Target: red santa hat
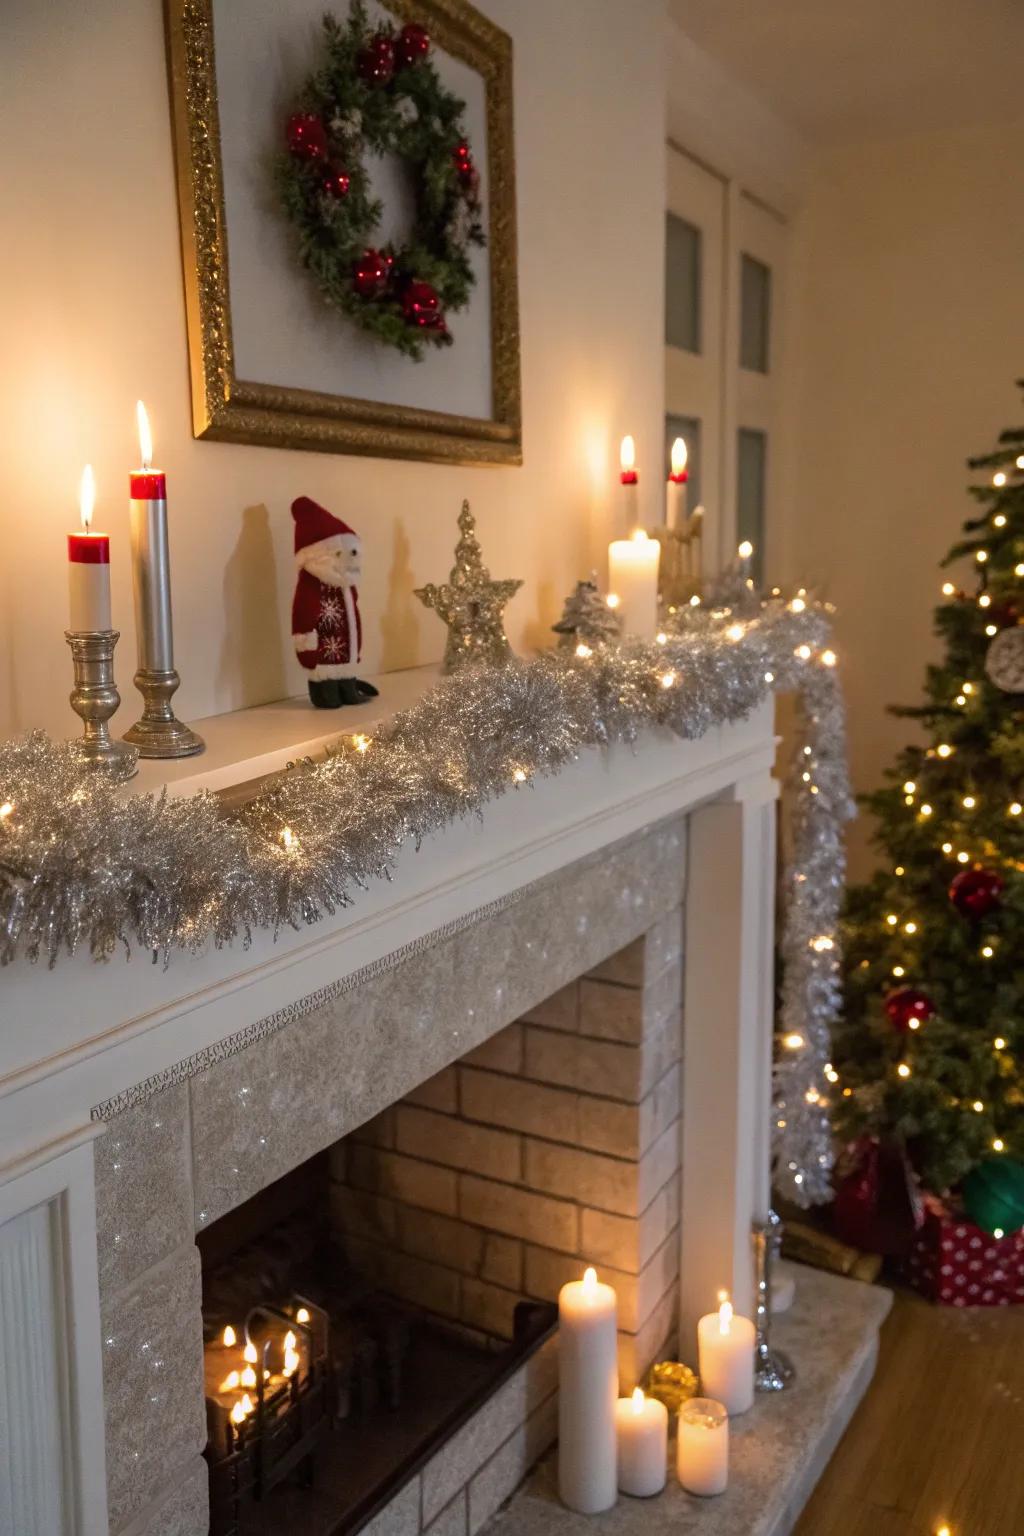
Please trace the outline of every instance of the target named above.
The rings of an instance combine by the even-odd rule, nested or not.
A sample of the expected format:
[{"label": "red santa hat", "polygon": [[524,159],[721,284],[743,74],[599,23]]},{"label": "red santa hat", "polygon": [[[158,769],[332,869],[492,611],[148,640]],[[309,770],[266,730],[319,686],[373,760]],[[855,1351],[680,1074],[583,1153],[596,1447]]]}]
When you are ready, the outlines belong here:
[{"label": "red santa hat", "polygon": [[358,534],[342,520],[308,497],[302,496],[293,501],[291,509],[295,527],[295,557],[298,566],[303,567],[310,557],[338,549],[345,549],[355,554],[362,547]]}]

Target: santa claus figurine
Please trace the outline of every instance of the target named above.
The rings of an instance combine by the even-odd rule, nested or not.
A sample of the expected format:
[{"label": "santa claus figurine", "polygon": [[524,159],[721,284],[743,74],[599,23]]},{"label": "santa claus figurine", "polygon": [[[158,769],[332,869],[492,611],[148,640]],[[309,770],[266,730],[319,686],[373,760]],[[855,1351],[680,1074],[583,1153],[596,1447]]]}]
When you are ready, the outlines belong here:
[{"label": "santa claus figurine", "polygon": [[358,704],[377,696],[378,689],[355,676],[361,653],[362,632],[356,583],[360,578],[361,541],[356,533],[341,520],[308,497],[299,497],[291,505],[295,528],[295,557],[297,576],[292,609],[292,636],[299,662],[307,671],[310,700],[317,708],[335,708],[347,704]]}]

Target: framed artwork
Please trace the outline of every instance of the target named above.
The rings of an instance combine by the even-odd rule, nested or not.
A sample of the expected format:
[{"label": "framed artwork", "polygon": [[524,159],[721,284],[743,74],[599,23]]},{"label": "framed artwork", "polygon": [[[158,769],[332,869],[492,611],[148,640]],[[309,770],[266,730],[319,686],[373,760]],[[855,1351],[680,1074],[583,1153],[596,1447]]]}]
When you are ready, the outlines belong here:
[{"label": "framed artwork", "polygon": [[171,82],[195,436],[214,440],[461,463],[516,464],[522,459],[511,39],[465,0],[338,0],[326,17],[323,0],[167,0]]}]

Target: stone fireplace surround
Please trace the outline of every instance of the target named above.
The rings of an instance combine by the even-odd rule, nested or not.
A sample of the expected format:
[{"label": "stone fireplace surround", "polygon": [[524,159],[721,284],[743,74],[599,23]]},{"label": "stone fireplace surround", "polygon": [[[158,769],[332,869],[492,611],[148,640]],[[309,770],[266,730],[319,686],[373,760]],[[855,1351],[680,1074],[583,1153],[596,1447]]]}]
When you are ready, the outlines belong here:
[{"label": "stone fireplace surround", "polygon": [[[680,1070],[685,820],[678,816],[544,878],[450,934],[440,934],[217,1046],[97,1108],[107,1132],[96,1144],[96,1188],[110,1529],[114,1536],[199,1536],[206,1528],[200,1273],[194,1234],[312,1156],[348,1136],[333,1156],[335,1216],[387,1278],[429,1306],[492,1333],[508,1334],[513,1303],[523,1296],[552,1298],[563,1280],[592,1261],[608,1272],[620,1295],[620,1363],[624,1382],[635,1380],[676,1327],[679,1253]],[[550,1349],[524,1367],[367,1528],[374,1536],[476,1532],[516,1485],[554,1434]]]}]

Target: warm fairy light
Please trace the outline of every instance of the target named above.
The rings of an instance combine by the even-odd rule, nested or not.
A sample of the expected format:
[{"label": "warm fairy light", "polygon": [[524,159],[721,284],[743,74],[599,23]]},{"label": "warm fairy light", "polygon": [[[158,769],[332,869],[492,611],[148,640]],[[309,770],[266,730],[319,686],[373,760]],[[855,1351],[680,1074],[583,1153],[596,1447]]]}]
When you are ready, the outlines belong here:
[{"label": "warm fairy light", "polygon": [[1001,1240],[1005,1234],[1002,1228],[997,1227],[993,1229],[993,1235],[997,1240]]},{"label": "warm fairy light", "polygon": [[963,850],[957,853],[957,859],[961,864],[965,864],[969,862],[969,854]]},{"label": "warm fairy light", "polygon": [[700,607],[701,601],[700,595],[695,594],[690,597],[690,607]]},{"label": "warm fairy light", "polygon": [[1002,1153],[1005,1149],[1005,1143],[1001,1137],[995,1137],[992,1142],[992,1148],[995,1152]]},{"label": "warm fairy light", "polygon": [[620,605],[621,600],[618,594],[610,593],[605,597],[606,606],[612,610],[616,610]]},{"label": "warm fairy light", "polygon": [[994,624],[989,624],[985,626],[985,633],[989,638],[994,637],[998,632],[998,627]]},{"label": "warm fairy light", "polygon": [[786,1035],[783,1039],[783,1043],[787,1049],[794,1050],[800,1049],[804,1044],[803,1036],[798,1033],[794,1032]]},{"label": "warm fairy light", "polygon": [[673,687],[676,681],[676,673],[673,671],[669,671],[660,675],[660,684],[663,689],[669,689]]},{"label": "warm fairy light", "polygon": [[991,604],[992,599],[989,593],[985,592],[978,596],[978,605],[983,608],[988,608]]},{"label": "warm fairy light", "polygon": [[731,1326],[734,1310],[726,1292],[720,1290],[719,1297],[718,1319],[719,1323],[719,1334],[728,1335],[731,1331]]},{"label": "warm fairy light", "polygon": [[944,1523],[936,1530],[935,1536],[952,1536],[952,1531],[948,1524]]},{"label": "warm fairy light", "polygon": [[281,841],[286,852],[291,853],[296,851],[298,847],[298,839],[290,827],[286,825],[281,832]]},{"label": "warm fairy light", "polygon": [[250,1364],[255,1364],[258,1359],[256,1346],[250,1342],[245,1345],[243,1352],[243,1357],[246,1362]]},{"label": "warm fairy light", "polygon": [[734,623],[727,628],[726,632],[727,638],[731,641],[735,642],[741,640],[745,633],[745,627],[740,623]]},{"label": "warm fairy light", "polygon": [[842,1091],[842,1096],[847,1098],[852,1096],[853,1091],[850,1087],[845,1087]]},{"label": "warm fairy light", "polygon": [[994,487],[1000,488],[1006,485],[1008,479],[1004,471],[998,471],[993,475],[992,482]]},{"label": "warm fairy light", "polygon": [[13,814],[14,808],[13,802],[5,801],[0,806],[0,822],[4,821]]},{"label": "warm fairy light", "polygon": [[801,774],[801,778],[804,783],[810,783],[812,775],[809,771],[805,771]]},{"label": "warm fairy light", "polygon": [[237,1342],[237,1337],[235,1329],[229,1324],[224,1329],[222,1337],[222,1343],[225,1348],[229,1348],[235,1346]]},{"label": "warm fairy light", "polygon": [[240,1375],[240,1385],[246,1389],[255,1389],[257,1382],[255,1368],[251,1365],[247,1365],[242,1371]]},{"label": "warm fairy light", "polygon": [[821,1096],[819,1092],[816,1088],[812,1087],[805,1092],[805,1102],[811,1105],[816,1105],[820,1102]]},{"label": "warm fairy light", "polygon": [[514,783],[522,783],[526,781],[527,777],[526,771],[520,767],[517,767],[513,772],[512,776]]},{"label": "warm fairy light", "polygon": [[911,1075],[911,1067],[905,1062],[900,1062],[897,1067],[897,1075],[905,1079]]},{"label": "warm fairy light", "polygon": [[91,465],[87,464],[83,469],[80,484],[79,496],[80,518],[83,529],[88,531],[91,525],[95,505],[96,493],[94,472]]},{"label": "warm fairy light", "polygon": [[886,923],[890,926],[896,926],[899,920],[897,914],[888,914],[886,918]]},{"label": "warm fairy light", "polygon": [[812,654],[810,646],[805,643],[796,648],[794,653],[799,659],[808,660]]},{"label": "warm fairy light", "polygon": [[219,1390],[222,1393],[234,1391],[239,1388],[240,1376],[238,1370],[232,1370],[221,1384]]},{"label": "warm fairy light", "polygon": [[371,739],[366,734],[358,733],[352,737],[352,743],[355,750],[361,753],[365,753],[369,748],[371,744]]},{"label": "warm fairy light", "polygon": [[980,1100],[974,1100],[972,1107],[976,1113],[983,1113],[984,1109],[984,1103]]},{"label": "warm fairy light", "polygon": [[1018,469],[1024,469],[1024,454],[1016,456],[1015,464]]},{"label": "warm fairy light", "polygon": [[953,845],[949,842],[944,842],[941,846],[941,851],[945,854],[950,855],[953,851]]},{"label": "warm fairy light", "polygon": [[634,1414],[639,1415],[644,1412],[645,1404],[645,1395],[642,1388],[638,1386],[634,1388],[631,1398],[632,1410]]},{"label": "warm fairy light", "polygon": [[993,520],[994,526],[1000,528],[1005,526],[1007,522],[1007,519],[1005,514],[1000,513],[995,516]]},{"label": "warm fairy light", "polygon": [[834,942],[832,938],[826,935],[821,935],[810,941],[812,949],[819,953],[829,951],[834,948]]},{"label": "warm fairy light", "polygon": [[686,469],[688,456],[687,446],[684,439],[680,436],[674,439],[671,446],[670,455],[671,472],[673,476],[681,476]]},{"label": "warm fairy light", "polygon": [[975,556],[977,563],[982,564],[987,562],[989,558],[989,554],[987,550],[983,549],[978,549]]},{"label": "warm fairy light", "polygon": [[584,643],[581,643],[576,646],[575,651],[576,656],[581,659],[589,659],[593,654],[592,648]]},{"label": "warm fairy light", "polygon": [[598,1282],[596,1268],[589,1266],[585,1269],[582,1281],[583,1292],[592,1297],[596,1292]]},{"label": "warm fairy light", "polygon": [[904,931],[910,935],[914,934],[917,930],[917,924],[913,921],[909,921],[904,924]]},{"label": "warm fairy light", "polygon": [[977,803],[976,797],[972,795],[965,795],[962,800],[962,806],[966,809],[970,810],[975,808]]},{"label": "warm fairy light", "polygon": [[796,597],[791,600],[789,606],[791,611],[798,614],[802,612],[806,609],[806,603],[804,599],[800,597]]},{"label": "warm fairy light", "polygon": [[954,701],[957,706],[962,707],[966,706],[967,701],[965,696],[961,693],[956,696]]},{"label": "warm fairy light", "polygon": [[905,974],[905,968],[901,965],[895,965],[892,969],[892,975],[897,978],[902,978]]},{"label": "warm fairy light", "polygon": [[304,1306],[299,1308],[296,1314],[296,1321],[300,1324],[308,1324],[310,1320],[310,1314],[308,1309]]},{"label": "warm fairy light", "polygon": [[829,1083],[834,1084],[839,1081],[839,1074],[830,1064],[826,1064],[824,1071],[824,1075]]},{"label": "warm fairy light", "polygon": [[[1024,808],[1020,802],[1016,801],[1011,803],[1008,809],[1008,813],[1012,816],[1017,816],[1021,815]],[[0,815],[3,815],[3,808],[0,806]]]},{"label": "warm fairy light", "polygon": [[997,1050],[1005,1050],[1006,1042],[1005,1038],[1000,1036],[995,1038],[993,1042],[994,1048]]},{"label": "warm fairy light", "polygon": [[914,795],[907,795],[903,798],[905,799],[905,804],[909,806],[913,805],[914,801]]},{"label": "warm fairy light", "polygon": [[941,590],[943,595],[948,596],[954,595],[956,589],[953,583],[946,581],[948,582],[943,583]]},{"label": "warm fairy light", "polygon": [[1024,561],[1014,566],[1014,574],[1019,577],[1024,577]]},{"label": "warm fairy light", "polygon": [[941,758],[945,759],[949,757],[953,754],[954,748],[948,743],[940,743],[936,749],[937,755]]},{"label": "warm fairy light", "polygon": [[970,681],[965,681],[962,686],[962,692],[967,695],[971,695],[974,690],[974,686]]},{"label": "warm fairy light", "polygon": [[666,633],[662,631],[657,633],[655,637],[656,641],[659,645],[666,645],[668,637]]},{"label": "warm fairy light", "polygon": [[631,474],[635,471],[636,455],[634,437],[628,434],[622,438],[620,446],[620,469],[623,474]]},{"label": "warm fairy light", "polygon": [[905,868],[901,865],[897,865],[894,870],[894,874],[898,877],[902,877],[905,873]]},{"label": "warm fairy light", "polygon": [[903,788],[905,794],[912,795],[916,792],[917,785],[915,781],[911,780],[904,781]]},{"label": "warm fairy light", "polygon": [[933,813],[933,808],[930,803],[924,802],[920,807],[920,815],[923,817],[928,817]]},{"label": "warm fairy light", "polygon": [[981,950],[982,957],[987,958],[992,958],[995,952],[993,947],[990,945],[985,945]]},{"label": "warm fairy light", "polygon": [[742,560],[748,560],[753,556],[754,548],[752,542],[748,540],[744,540],[739,545],[737,551],[738,557]]},{"label": "warm fairy light", "polygon": [[838,659],[836,653],[832,649],[827,649],[822,652],[820,659],[823,666],[832,668],[836,665]]},{"label": "warm fairy light", "polygon": [[139,443],[140,447],[141,465],[144,470],[149,470],[152,464],[153,452],[152,436],[147,413],[142,401],[138,399],[136,409]]},{"label": "warm fairy light", "polygon": [[775,680],[773,672],[767,671],[764,675],[764,680],[766,684],[772,684]]}]

